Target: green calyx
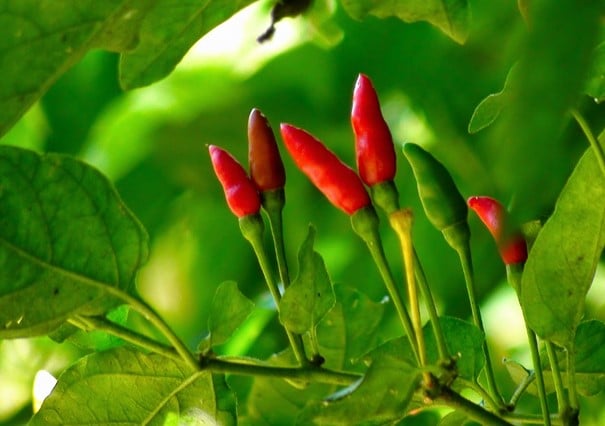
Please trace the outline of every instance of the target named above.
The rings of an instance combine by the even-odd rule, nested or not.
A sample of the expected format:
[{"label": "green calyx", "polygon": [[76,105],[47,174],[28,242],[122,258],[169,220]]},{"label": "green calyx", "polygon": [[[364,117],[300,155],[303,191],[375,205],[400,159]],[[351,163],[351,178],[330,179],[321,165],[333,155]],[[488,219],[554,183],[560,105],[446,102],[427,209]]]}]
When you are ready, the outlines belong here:
[{"label": "green calyx", "polygon": [[370,187],[370,191],[373,202],[388,215],[400,209],[399,200],[399,194],[395,184],[393,181],[386,181],[374,185]]},{"label": "green calyx", "polygon": [[378,234],[379,220],[374,208],[371,205],[360,209],[350,216],[353,230],[362,238],[362,240],[368,244],[375,244]]},{"label": "green calyx", "polygon": [[262,243],[263,234],[264,230],[264,223],[260,214],[251,214],[239,218],[239,224],[241,232],[245,239],[252,243],[253,245],[257,243]]},{"label": "green calyx", "polygon": [[278,189],[262,191],[260,194],[261,198],[262,207],[268,212],[281,212],[285,204],[285,193],[284,188],[278,188]]},{"label": "green calyx", "polygon": [[442,233],[446,241],[452,248],[458,252],[464,250],[468,247],[470,239],[470,229],[466,220],[465,221],[454,224],[444,229],[442,229]]},{"label": "green calyx", "polygon": [[[413,170],[417,183],[418,192],[425,212],[429,220],[438,230],[442,231],[451,245],[450,241],[456,241],[464,238],[464,233],[468,232],[467,218],[468,208],[464,199],[458,190],[451,176],[444,166],[429,153],[417,145],[407,142],[402,149]],[[458,231],[462,235],[452,235]]]}]

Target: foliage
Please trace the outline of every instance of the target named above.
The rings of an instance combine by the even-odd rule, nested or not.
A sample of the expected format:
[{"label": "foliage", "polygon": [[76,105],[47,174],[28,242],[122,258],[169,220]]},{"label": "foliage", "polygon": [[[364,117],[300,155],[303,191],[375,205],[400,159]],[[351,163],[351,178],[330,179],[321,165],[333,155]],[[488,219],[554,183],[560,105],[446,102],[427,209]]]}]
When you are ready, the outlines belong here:
[{"label": "foliage", "polygon": [[[605,45],[602,2],[591,0],[580,8],[573,0],[518,2],[323,0],[281,0],[296,16],[277,20],[271,41],[255,42],[269,22],[274,1],[78,0],[4,0],[0,5],[0,330],[0,392],[15,395],[0,404],[0,422],[43,424],[203,424],[215,420],[220,424],[461,424],[542,422],[546,404],[559,425],[602,423],[605,319],[601,297],[605,219],[604,117]],[[369,254],[348,226],[346,217],[328,204],[284,155],[287,176],[284,223],[269,212],[263,215],[271,236],[249,250],[215,180],[205,144],[219,144],[245,159],[246,118],[251,108],[260,107],[274,125],[283,120],[305,126],[348,164],[354,162],[349,114],[354,77],[361,71],[373,79],[396,144],[399,170],[394,182],[403,203],[415,213],[412,250],[383,222],[379,228],[382,246]],[[462,195],[489,194],[509,205],[513,227],[534,223],[527,264],[506,269],[520,305],[529,340],[506,341],[514,318],[485,318],[485,329],[464,292],[465,280],[473,277],[481,307],[499,303],[495,290],[508,285],[495,246],[476,219],[469,219],[473,257],[462,264],[424,214],[413,174],[399,147],[410,140],[435,156]],[[381,281],[403,276],[426,280],[432,292],[419,298],[425,309],[410,319],[417,328],[406,336]],[[49,369],[59,380],[36,413],[26,392],[37,370]],[[281,293],[270,301],[263,281],[281,277]],[[228,25],[228,42],[216,36],[222,22]],[[208,51],[218,48],[223,56],[210,58]],[[452,413],[431,410],[446,405]],[[282,260],[278,241],[285,241]]]}]

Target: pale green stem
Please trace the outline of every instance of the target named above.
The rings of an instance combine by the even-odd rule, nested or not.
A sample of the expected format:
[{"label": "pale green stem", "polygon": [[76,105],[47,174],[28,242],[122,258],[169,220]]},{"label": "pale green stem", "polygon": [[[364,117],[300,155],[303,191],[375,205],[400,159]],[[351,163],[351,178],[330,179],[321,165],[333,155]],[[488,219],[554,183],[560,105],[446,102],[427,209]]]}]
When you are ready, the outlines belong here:
[{"label": "pale green stem", "polygon": [[[262,243],[262,235],[263,231],[262,220],[254,214],[240,219],[240,228],[244,237],[249,241],[254,251],[268,288],[275,302],[276,308],[279,313],[279,307],[281,296],[278,286],[271,273],[270,263]],[[283,326],[294,354],[299,364],[304,365],[309,364],[305,354],[301,336],[293,333]]]},{"label": "pale green stem", "polygon": [[605,176],[605,153],[601,145],[598,140],[591,131],[590,127],[582,115],[575,109],[570,112],[582,130],[594,152],[601,169]]},{"label": "pale green stem", "polygon": [[227,358],[205,358],[201,360],[201,368],[216,372],[240,375],[269,377],[293,380],[311,381],[332,384],[342,386],[348,386],[363,377],[361,374],[331,370],[311,365],[300,367],[282,367],[236,361],[232,361]]},{"label": "pale green stem", "polygon": [[579,404],[578,400],[577,387],[575,373],[575,348],[573,347],[571,348],[567,348],[567,358],[566,356],[567,369],[568,383],[569,397],[571,409],[575,411],[579,409]]},{"label": "pale green stem", "polygon": [[[536,378],[536,382],[543,420],[545,426],[551,426],[550,415],[548,405],[542,368],[540,360],[537,337],[535,333],[527,324],[524,312],[523,312],[526,330],[533,367]],[[521,284],[522,264],[514,264],[512,265],[507,265],[507,277],[512,288],[516,291],[518,296],[521,289]]]},{"label": "pale green stem", "polygon": [[382,278],[390,298],[394,305],[414,354],[417,362],[420,363],[420,358],[416,341],[414,328],[402,297],[396,285],[386,259],[378,230],[378,219],[374,210],[371,206],[366,208],[361,209],[351,216],[352,226],[354,230],[366,244]]},{"label": "pale green stem", "polygon": [[[391,225],[398,237],[403,258],[403,263],[405,271],[412,324],[416,337],[420,367],[426,367],[428,363],[420,310],[418,291],[415,277],[413,255],[414,249],[413,249],[411,232],[412,222],[412,212],[408,209],[401,209],[389,214],[389,220]],[[423,371],[423,377],[425,386],[431,386],[432,381],[431,374],[427,371]]]},{"label": "pale green stem", "polygon": [[526,329],[532,361],[534,368],[534,372],[536,376],[536,383],[543,417],[544,425],[547,426],[551,425],[550,419],[550,415],[547,403],[547,399],[542,368],[540,360],[537,338],[534,332],[526,325]]},{"label": "pale green stem", "polygon": [[414,266],[417,282],[423,297],[425,300],[427,309],[435,337],[439,354],[441,360],[448,362],[450,361],[450,357],[441,325],[433,296],[425,274],[416,250],[414,249],[413,253],[414,257]]},{"label": "pale green stem", "polygon": [[[461,262],[473,320],[474,323],[485,336],[486,336],[482,318],[476,296],[472,260],[468,243],[465,246],[456,248]],[[487,338],[485,338],[482,344],[482,349],[485,359],[485,370],[488,388],[489,392],[494,400],[498,403],[498,410],[504,410],[504,401],[498,389],[487,342]]]},{"label": "pale green stem", "polygon": [[177,361],[182,361],[181,357],[173,348],[151,339],[101,317],[89,317],[77,315],[67,321],[86,332],[92,330],[101,331],[119,338],[124,341],[147,350]]},{"label": "pale green stem", "polygon": [[553,382],[555,387],[558,405],[559,413],[567,413],[569,410],[569,401],[564,389],[561,372],[559,366],[558,361],[553,343],[548,341],[544,341],[551,368],[553,377]]}]

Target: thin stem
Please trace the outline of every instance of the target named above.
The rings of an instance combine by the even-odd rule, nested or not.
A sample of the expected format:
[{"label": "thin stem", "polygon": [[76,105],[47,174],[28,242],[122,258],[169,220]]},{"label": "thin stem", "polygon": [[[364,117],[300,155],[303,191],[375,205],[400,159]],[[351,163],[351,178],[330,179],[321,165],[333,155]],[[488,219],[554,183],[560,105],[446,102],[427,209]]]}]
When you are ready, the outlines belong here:
[{"label": "thin stem", "polygon": [[[519,414],[513,413],[503,414],[504,419],[514,422],[516,424],[532,424],[543,425],[544,423],[543,416],[539,415]],[[561,419],[556,415],[551,415],[550,420],[552,425],[562,425]]]},{"label": "thin stem", "polygon": [[[262,243],[262,234],[263,228],[261,219],[255,215],[251,215],[240,218],[240,227],[244,236],[250,243],[254,251],[268,288],[275,302],[276,308],[279,313],[279,304],[281,297],[278,286],[271,273],[270,263]],[[309,364],[305,354],[301,336],[293,333],[284,327],[286,334],[296,358],[300,365],[304,365]]]},{"label": "thin stem", "polygon": [[553,377],[553,381],[555,388],[557,398],[558,408],[559,413],[567,413],[569,410],[569,401],[564,389],[561,372],[559,366],[558,361],[553,343],[549,341],[544,342],[549,360]]},{"label": "thin stem", "polygon": [[512,426],[510,423],[495,414],[488,411],[476,404],[466,399],[454,391],[447,387],[443,387],[439,396],[434,401],[448,406],[464,413],[472,419],[483,425],[501,425]]},{"label": "thin stem", "polygon": [[550,426],[550,416],[546,397],[546,393],[543,374],[539,354],[537,338],[534,332],[526,325],[526,330],[533,364],[536,377],[536,383],[543,417],[544,425],[546,426]]},{"label": "thin stem", "polygon": [[348,386],[363,377],[361,374],[338,371],[310,365],[302,367],[283,367],[237,361],[232,361],[227,358],[203,358],[200,367],[215,372],[251,376],[258,376],[279,378],[283,379],[313,381],[343,386]]},{"label": "thin stem", "polygon": [[171,347],[167,346],[148,337],[137,333],[120,325],[101,317],[90,317],[77,315],[67,321],[85,331],[95,330],[104,332],[111,335],[119,338],[124,341],[147,350],[177,361],[183,361],[178,353]]},{"label": "thin stem", "polygon": [[[549,411],[546,394],[544,379],[540,359],[537,337],[534,331],[527,326],[527,322],[524,317],[526,325],[526,330],[534,371],[536,378],[536,382],[542,413],[543,420],[545,426],[549,426],[551,424]],[[518,292],[521,287],[521,283],[522,265],[518,264],[507,265],[507,277],[511,287]]]},{"label": "thin stem", "polygon": [[601,145],[598,140],[592,132],[589,125],[579,111],[574,109],[570,111],[572,115],[582,130],[590,144],[597,158],[597,160],[604,175],[605,175],[605,153]]},{"label": "thin stem", "polygon": [[416,360],[420,364],[420,359],[418,349],[416,344],[415,331],[406,307],[395,283],[386,259],[378,230],[378,219],[374,210],[371,206],[367,208],[361,209],[351,216],[352,225],[354,230],[362,239],[366,244],[382,278],[388,293],[393,303],[405,331]]},{"label": "thin stem", "polygon": [[[461,263],[465,280],[473,320],[474,324],[478,327],[485,336],[486,335],[481,315],[476,297],[476,292],[474,284],[474,278],[472,260],[468,243],[457,249]],[[498,389],[487,342],[487,338],[485,338],[482,344],[482,349],[485,359],[485,367],[488,389],[493,398],[498,404],[498,410],[504,409],[504,401]]]},{"label": "thin stem", "polygon": [[283,235],[283,219],[282,214],[284,203],[284,198],[283,189],[279,190],[263,193],[263,205],[269,220],[270,229],[273,241],[280,278],[285,288],[290,285],[289,270],[287,263]]},{"label": "thin stem", "polygon": [[528,372],[527,376],[518,385],[510,399],[509,406],[512,408],[516,407],[517,402],[531,383],[535,381],[536,376],[534,372]]},{"label": "thin stem", "polygon": [[445,340],[444,334],[441,325],[433,296],[416,250],[413,250],[415,276],[421,292],[426,304],[437,345],[437,347],[440,359],[449,361],[450,357]]},{"label": "thin stem", "polygon": [[576,348],[572,347],[567,349],[567,355],[566,357],[568,385],[569,394],[570,406],[573,411],[577,411],[579,408],[576,380],[575,373],[575,349]]},{"label": "thin stem", "polygon": [[[395,231],[399,239],[403,260],[406,278],[412,323],[416,337],[416,342],[418,346],[418,351],[420,366],[424,367],[428,364],[420,311],[418,291],[415,278],[413,255],[414,249],[413,249],[411,232],[412,220],[412,213],[410,209],[400,209],[390,214],[389,218],[391,226]],[[431,375],[428,371],[424,371],[423,374],[425,386],[429,386],[432,381]]]}]

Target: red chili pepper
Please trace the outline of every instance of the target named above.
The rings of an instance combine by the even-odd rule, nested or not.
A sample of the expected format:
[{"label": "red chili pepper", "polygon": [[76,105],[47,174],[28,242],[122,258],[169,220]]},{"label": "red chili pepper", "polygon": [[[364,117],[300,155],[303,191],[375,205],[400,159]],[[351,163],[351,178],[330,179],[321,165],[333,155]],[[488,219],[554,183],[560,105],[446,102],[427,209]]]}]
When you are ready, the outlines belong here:
[{"label": "red chili pepper", "polygon": [[358,171],[363,182],[369,186],[394,179],[396,171],[396,159],[392,136],[387,124],[382,115],[377,94],[370,80],[366,75],[359,74],[354,90],[351,117],[351,121],[355,137],[355,143]]},{"label": "red chili pepper", "polygon": [[317,139],[306,131],[287,124],[281,124],[280,129],[286,146],[294,161],[297,166],[329,200],[334,205],[350,215],[362,208],[371,205],[370,198],[360,179],[352,169],[340,161],[336,155],[327,148]]},{"label": "red chili pepper", "polygon": [[239,218],[250,215],[256,214],[260,211],[261,203],[260,197],[255,186],[240,163],[226,151],[214,145],[209,145],[209,151],[214,170],[224,190],[225,196],[228,204],[233,213]]},{"label": "red chili pepper", "polygon": [[257,109],[253,109],[250,114],[248,124],[249,159],[250,175],[258,190],[262,192],[282,188],[285,186],[285,169],[279,152],[274,134],[266,117]]},{"label": "red chili pepper", "polygon": [[503,206],[496,200],[490,197],[484,196],[472,196],[467,201],[468,205],[478,216],[485,225],[495,240],[499,250],[502,260],[506,265],[521,263],[525,262],[527,258],[527,247],[524,237],[519,233],[509,235],[504,232],[507,218],[507,213]]}]

